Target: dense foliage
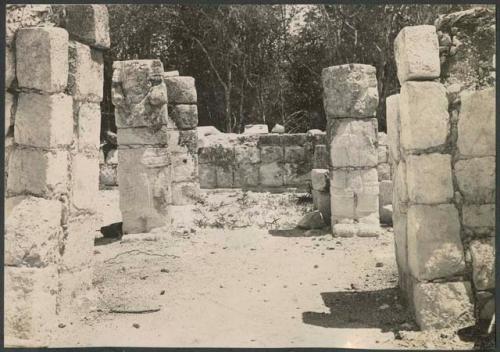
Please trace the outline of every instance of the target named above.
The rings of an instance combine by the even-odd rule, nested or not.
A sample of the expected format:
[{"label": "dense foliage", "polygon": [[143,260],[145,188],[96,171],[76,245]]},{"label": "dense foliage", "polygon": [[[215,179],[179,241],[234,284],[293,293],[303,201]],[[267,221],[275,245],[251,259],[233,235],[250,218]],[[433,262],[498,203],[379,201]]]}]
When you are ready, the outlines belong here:
[{"label": "dense foliage", "polygon": [[[310,128],[324,129],[326,123],[322,105],[320,74],[323,67],[348,63],[361,63],[373,65],[377,68],[380,102],[378,114],[379,128],[385,131],[385,97],[395,93],[398,88],[393,51],[393,41],[400,29],[407,25],[432,24],[439,14],[460,10],[466,7],[458,5],[324,5],[295,6],[287,5],[226,5],[198,6],[137,4],[133,5],[109,5],[112,48],[106,57],[106,75],[108,85],[111,77],[111,61],[116,60],[160,58],[166,70],[179,70],[182,75],[195,76],[198,93],[200,125],[213,125],[225,132],[241,132],[246,123],[267,123],[271,129],[275,123],[284,124],[288,132],[303,132]],[[110,88],[106,87],[106,97],[103,103],[105,112],[112,117],[112,108],[109,95]],[[106,129],[114,129],[111,119],[104,119]]]}]

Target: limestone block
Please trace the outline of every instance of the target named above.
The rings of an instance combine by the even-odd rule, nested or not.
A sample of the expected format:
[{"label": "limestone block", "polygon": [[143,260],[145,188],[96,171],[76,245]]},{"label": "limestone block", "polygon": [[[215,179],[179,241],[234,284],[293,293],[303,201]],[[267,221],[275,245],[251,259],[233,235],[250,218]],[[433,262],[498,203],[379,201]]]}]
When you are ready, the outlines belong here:
[{"label": "limestone block", "polygon": [[331,212],[330,195],[328,191],[324,192],[325,191],[314,190],[313,188],[312,193],[314,208],[320,211],[326,224],[330,224],[331,218]]},{"label": "limestone block", "polygon": [[77,268],[92,267],[93,263],[93,257],[95,233],[102,225],[102,220],[96,215],[89,215],[85,214],[77,217],[70,217],[67,224],[67,233],[62,244],[63,251],[61,257],[60,268],[66,270],[71,270]]},{"label": "limestone block", "polygon": [[163,76],[164,78],[169,77],[174,77],[179,76],[179,72],[178,70],[174,70],[172,71],[164,72]]},{"label": "limestone block", "polygon": [[199,167],[199,177],[200,187],[203,189],[210,189],[217,188],[216,169],[217,168],[213,165],[207,164],[200,164]]},{"label": "limestone block", "polygon": [[325,145],[316,145],[314,150],[313,163],[313,167],[319,169],[329,168],[328,167],[329,164],[328,159],[329,159],[327,146]]},{"label": "limestone block", "polygon": [[259,176],[260,184],[267,186],[284,186],[284,174],[285,172],[281,163],[276,161],[269,163],[261,164],[259,168]]},{"label": "limestone block", "polygon": [[159,128],[145,127],[123,128],[118,128],[117,133],[118,145],[123,146],[136,146],[140,145],[159,146],[165,146],[169,143],[169,139],[170,133],[165,126]]},{"label": "limestone block", "polygon": [[495,86],[484,90],[471,92],[464,92],[461,96],[461,105],[458,123],[458,135],[457,144],[460,154],[464,156],[495,156],[496,150],[495,127]]},{"label": "limestone block", "polygon": [[375,213],[378,219],[379,199],[379,186],[377,174],[375,167],[370,169],[356,170],[332,170],[330,173],[330,189],[332,217],[332,223],[336,223],[343,219],[359,219]]},{"label": "limestone block", "polygon": [[193,77],[183,76],[178,76],[174,77],[167,77],[163,79],[167,87],[168,97],[171,104],[197,104],[197,94],[195,84],[195,80]]},{"label": "limestone block", "polygon": [[467,160],[456,161],[454,169],[460,191],[463,196],[465,201],[471,203],[495,203],[495,157],[486,157],[484,158],[475,158]]},{"label": "limestone block", "polygon": [[180,104],[176,105],[169,105],[169,115],[173,120],[178,129],[192,129],[197,127],[198,123],[198,110],[196,104]]},{"label": "limestone block", "polygon": [[103,87],[104,71],[103,56],[102,52],[92,49],[88,46],[75,41],[69,41],[69,65],[68,90],[75,100],[82,101],[89,101],[99,103],[103,97]]},{"label": "limestone block", "polygon": [[103,49],[107,49],[110,47],[109,24],[108,12],[106,5],[92,5],[65,5],[66,17],[66,27],[69,33],[80,41],[95,48]]},{"label": "limestone block", "polygon": [[479,309],[479,319],[484,320],[491,321],[492,316],[495,312],[495,298],[493,294],[487,291],[477,291],[476,294],[477,306]]},{"label": "limestone block", "polygon": [[305,151],[304,147],[300,146],[285,146],[284,149],[284,161],[290,163],[297,163],[304,162],[306,154]]},{"label": "limestone block", "polygon": [[284,134],[270,133],[272,134],[257,134],[258,138],[258,146],[260,147],[265,145],[266,146],[268,145],[279,146],[283,145]]},{"label": "limestone block", "polygon": [[100,104],[96,103],[78,103],[78,110],[77,120],[78,128],[78,145],[80,151],[87,149],[98,150],[100,145],[101,114]]},{"label": "limestone block", "polygon": [[388,147],[388,137],[386,133],[382,132],[379,132],[377,133],[378,137],[378,145],[380,146],[384,146]]},{"label": "limestone block", "polygon": [[230,165],[226,166],[217,166],[216,168],[217,182],[217,188],[233,188],[234,186],[234,166]]},{"label": "limestone block", "polygon": [[33,149],[15,148],[12,152],[9,162],[9,176],[7,184],[7,193],[10,195],[30,194],[42,197],[49,197],[57,194],[66,193],[68,190],[68,152],[59,150],[55,151],[45,151]]},{"label": "limestone block", "polygon": [[68,77],[68,32],[62,28],[52,27],[34,27],[30,28],[22,28],[17,31],[16,38],[16,74],[19,88],[35,89],[49,93],[54,93],[63,92],[66,88]]},{"label": "limestone block", "polygon": [[329,192],[329,173],[328,169],[312,169],[311,172],[311,179],[312,189],[325,192]]},{"label": "limestone block", "polygon": [[330,148],[330,160],[331,164],[334,168],[343,167],[376,167],[378,163],[377,146],[376,148],[377,138],[377,123],[376,119],[357,120],[355,119],[339,119],[330,122],[329,125],[331,135]]},{"label": "limestone block", "polygon": [[382,163],[377,165],[377,169],[378,177],[379,181],[386,181],[391,180],[391,167],[389,163]]},{"label": "limestone block", "polygon": [[14,120],[12,115],[13,111],[13,106],[15,101],[15,97],[12,93],[5,92],[5,127],[4,134],[6,137],[9,132],[10,127],[14,125]]},{"label": "limestone block", "polygon": [[379,182],[379,188],[380,196],[379,194],[380,201],[380,205],[383,206],[387,205],[392,204],[393,200],[393,195],[392,197],[393,189],[393,182],[389,180],[384,180]]},{"label": "limestone block", "polygon": [[395,57],[396,61],[398,78],[401,84],[409,80],[431,80],[440,76],[440,68],[439,45],[435,27],[430,25],[421,25],[417,26],[408,26],[403,28],[396,37],[394,44]]},{"label": "limestone block", "polygon": [[310,166],[306,161],[301,163],[286,163],[283,165],[284,177],[284,185],[291,186],[303,186],[310,185],[311,179],[310,170],[311,170]]},{"label": "limestone block", "polygon": [[402,212],[406,212],[405,209],[407,204],[409,200],[408,195],[408,188],[406,174],[406,163],[402,161],[398,163],[398,164],[395,170],[393,188],[393,199],[392,203],[394,207],[398,207]]},{"label": "limestone block", "polygon": [[196,182],[181,182],[177,183],[172,183],[172,195],[173,205],[183,205],[194,204],[199,198],[199,184]]},{"label": "limestone block", "polygon": [[415,155],[411,155],[407,157],[406,169],[409,201],[418,204],[433,204],[450,202],[453,198],[454,193],[453,186],[451,164],[451,156],[447,154],[443,154],[433,153],[434,154]]},{"label": "limestone block", "polygon": [[326,144],[327,140],[326,132],[322,131],[318,129],[311,129],[313,130],[308,130],[306,134],[309,139],[313,139],[312,140],[314,143],[314,145],[322,145]]},{"label": "limestone block", "polygon": [[386,115],[387,135],[390,155],[393,161],[400,161],[400,110],[399,105],[400,95],[396,94],[390,96],[386,98]]},{"label": "limestone block", "polygon": [[385,145],[380,145],[380,142],[379,145],[377,149],[378,157],[378,163],[388,163],[388,147]]},{"label": "limestone block", "polygon": [[268,126],[265,124],[251,124],[249,125],[245,125],[244,132],[242,133],[247,134],[264,134],[269,133]]},{"label": "limestone block", "polygon": [[405,291],[409,289],[407,280],[410,274],[409,270],[408,261],[407,234],[407,214],[399,212],[396,208],[394,208],[393,217],[393,226],[396,260],[398,268],[399,278],[399,284],[401,288]]},{"label": "limestone block", "polygon": [[486,204],[482,205],[464,205],[462,208],[462,221],[464,226],[471,227],[495,227],[495,204]]},{"label": "limestone block", "polygon": [[238,164],[234,170],[234,186],[243,188],[248,187],[254,187],[258,186],[259,182],[259,169],[258,165],[254,164],[242,163],[243,164]]},{"label": "limestone block", "polygon": [[260,150],[258,147],[250,146],[244,146],[238,145],[234,147],[235,155],[235,160],[237,164],[255,164],[260,162]]},{"label": "limestone block", "polygon": [[414,287],[413,296],[413,301],[415,309],[415,315],[417,323],[422,330],[426,330],[448,328],[457,328],[475,325],[471,288],[469,282],[449,282],[447,283],[416,283]]},{"label": "limestone block", "polygon": [[5,237],[5,264],[13,266],[44,267],[56,263],[59,256],[59,242],[62,237],[61,216],[62,208],[61,203],[57,200],[49,200],[28,196],[20,196],[22,197],[6,198],[6,210],[5,214],[6,218]]},{"label": "limestone block", "polygon": [[310,143],[309,135],[305,133],[295,133],[293,134],[283,134],[281,137],[282,144],[286,146],[304,146],[304,148],[309,141]]},{"label": "limestone block", "polygon": [[332,224],[332,231],[334,236],[337,237],[352,237],[358,234],[359,232],[359,227],[355,224],[342,223],[338,223],[336,224]]},{"label": "limestone block", "polygon": [[[139,104],[144,100],[150,100],[145,98],[152,92],[152,88],[158,86],[155,90],[160,90],[160,92],[155,92],[154,96],[167,96],[166,85],[162,82],[163,66],[160,60],[128,60],[126,61],[117,61],[113,62],[113,76],[112,80],[113,90],[113,103],[115,106],[128,105],[135,105]],[[160,100],[161,104],[167,104],[165,98]],[[131,126],[125,126],[117,125],[117,127],[133,127]],[[156,102],[157,98],[152,100]]]},{"label": "limestone block", "polygon": [[50,266],[46,268],[30,268],[5,266],[4,271],[5,284],[4,291],[4,298],[5,302],[4,311],[4,331],[6,339],[9,337],[14,338],[30,340],[36,345],[41,344],[50,344],[50,338],[57,327],[56,306],[56,300],[58,279],[58,275],[56,266]]},{"label": "limestone block", "polygon": [[[379,224],[363,223],[359,222],[361,223],[356,224],[358,227],[358,231],[356,235],[359,237],[378,237],[382,235],[383,231]],[[377,221],[378,222],[378,218]]]},{"label": "limestone block", "polygon": [[96,157],[88,156],[84,154],[78,154],[73,157],[72,164],[72,174],[71,178],[72,184],[72,197],[71,202],[73,210],[77,211],[84,210],[94,212],[96,211],[96,200],[98,196],[99,182],[99,174],[100,170],[98,160]]},{"label": "limestone block", "polygon": [[198,155],[199,163],[200,165],[205,164],[213,164],[215,163],[215,159],[216,149],[213,145],[208,147],[202,147],[198,148]]},{"label": "limestone block", "polygon": [[448,101],[446,95],[446,90],[442,84],[434,82],[407,82],[402,85],[399,102],[401,123],[400,126],[400,137],[401,147],[406,150],[425,149],[442,145],[446,142],[447,137],[450,132],[450,122],[448,110]]},{"label": "limestone block", "polygon": [[104,164],[100,164],[100,169],[99,182],[100,186],[113,187],[118,185],[117,174],[117,165]]},{"label": "limestone block", "polygon": [[324,108],[327,118],[364,117],[371,117],[375,116],[378,103],[378,93],[375,67],[369,65],[355,64],[344,64],[346,65],[333,66],[323,69],[321,77],[322,81]]},{"label": "limestone block", "polygon": [[15,53],[14,49],[7,46],[5,48],[5,90],[9,89],[16,76],[16,72]]},{"label": "limestone block", "polygon": [[271,133],[281,133],[279,134],[285,133],[285,127],[279,124],[274,124],[276,125],[272,128]]},{"label": "limestone block", "polygon": [[191,155],[184,153],[174,153],[171,155],[172,165],[172,179],[174,182],[191,181],[196,181],[198,178],[198,159],[197,155]]},{"label": "limestone block", "polygon": [[115,106],[115,113],[116,123],[118,128],[141,127],[147,127],[152,126],[156,127],[160,126],[167,125],[169,120],[168,113],[168,106],[165,104],[157,106],[151,106],[146,99],[144,101],[138,104],[131,104],[126,107],[120,106]]},{"label": "limestone block", "polygon": [[47,148],[54,148],[71,144],[73,136],[73,102],[70,96],[63,94],[47,95],[43,95],[27,93],[20,93],[18,97],[18,103],[16,113],[14,135],[16,143],[29,146]]},{"label": "limestone block", "polygon": [[470,243],[470,249],[472,260],[472,273],[474,286],[476,290],[486,290],[495,288],[495,243],[493,238],[488,240],[475,240]]},{"label": "limestone block", "polygon": [[284,158],[284,154],[283,147],[279,146],[263,146],[259,149],[261,149],[261,161],[262,163],[266,163],[283,162]]},{"label": "limestone block", "polygon": [[431,280],[439,278],[452,276],[460,273],[464,270],[465,266],[462,243],[460,236],[460,224],[458,216],[458,212],[454,205],[450,204],[436,205],[438,206],[418,205],[413,205],[408,208],[408,256],[409,266],[413,276],[419,280]]},{"label": "limestone block", "polygon": [[178,131],[168,131],[168,141],[170,150],[174,153],[186,153],[192,155],[197,155],[197,145],[198,143],[196,130],[192,130]]},{"label": "limestone block", "polygon": [[164,226],[168,212],[168,205],[172,202],[171,185],[171,163],[169,150],[163,148],[145,147],[133,149],[120,149],[118,156],[119,160],[118,167],[118,183],[120,187],[120,208],[122,212],[124,233],[138,233],[147,232],[154,228]]}]

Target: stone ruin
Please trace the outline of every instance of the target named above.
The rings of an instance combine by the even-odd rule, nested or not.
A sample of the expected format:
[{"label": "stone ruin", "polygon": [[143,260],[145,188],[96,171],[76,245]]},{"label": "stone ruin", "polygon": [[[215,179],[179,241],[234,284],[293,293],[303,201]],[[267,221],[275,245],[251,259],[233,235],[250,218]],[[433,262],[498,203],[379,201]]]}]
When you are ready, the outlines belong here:
[{"label": "stone ruin", "polygon": [[378,234],[380,224],[393,222],[397,263],[401,286],[422,330],[471,325],[475,319],[488,319],[494,313],[495,159],[495,67],[486,65],[481,53],[495,53],[490,47],[477,49],[475,38],[491,35],[491,25],[470,26],[492,18],[481,9],[441,17],[434,26],[405,27],[395,40],[395,53],[401,92],[386,99],[388,134],[378,133],[375,112],[379,101],[374,67],[358,64],[335,66],[323,69],[324,106],[328,120],[326,133],[312,130],[305,134],[270,133],[256,125],[242,135],[225,134],[208,127],[196,128],[198,122],[194,79],[163,70],[160,60],[135,60],[115,62],[112,84],[118,131],[118,150],[109,153],[106,161],[99,154],[100,110],[103,82],[103,50],[109,48],[108,16],[104,5],[64,5],[54,18],[47,15],[51,7],[28,5],[30,21],[15,21],[8,26],[6,78],[5,321],[6,344],[48,346],[58,326],[89,310],[92,303],[92,256],[95,231],[103,224],[96,214],[95,204],[99,183],[99,164],[110,165],[109,186],[118,184],[124,233],[148,232],[157,227],[174,228],[194,205],[200,188],[237,188],[281,191],[290,187],[311,190],[314,204],[338,236],[365,236]]},{"label": "stone ruin", "polygon": [[107,9],[104,5],[66,5],[61,13],[63,21],[50,20],[51,7],[47,5],[9,5],[12,22],[8,24],[6,79],[6,136],[5,261],[5,327],[6,345],[47,346],[57,331],[57,326],[79,316],[80,312],[87,311],[92,303],[92,257],[95,231],[100,227],[100,219],[96,216],[95,204],[99,183],[99,162],[100,102],[103,96],[103,51],[110,46]]}]

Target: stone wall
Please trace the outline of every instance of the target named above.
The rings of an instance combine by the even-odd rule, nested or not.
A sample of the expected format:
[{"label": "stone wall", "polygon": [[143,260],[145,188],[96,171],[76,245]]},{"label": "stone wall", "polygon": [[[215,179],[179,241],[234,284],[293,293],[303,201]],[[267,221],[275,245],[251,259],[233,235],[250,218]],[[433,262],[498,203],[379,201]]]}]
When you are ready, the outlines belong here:
[{"label": "stone wall", "polygon": [[[82,312],[87,311],[91,302],[92,266],[94,234],[100,225],[94,206],[99,184],[99,150],[100,104],[103,94],[103,50],[109,47],[108,19],[106,7],[102,5],[76,5],[56,6],[14,5],[8,9],[7,63],[6,126],[8,145],[6,152],[6,188],[5,211],[6,224],[5,235],[5,333],[7,345],[21,345],[44,346],[49,344],[59,324],[66,324],[81,317]],[[54,13],[59,14],[58,21],[50,21]]]},{"label": "stone wall", "polygon": [[304,190],[310,190],[310,173],[312,168],[324,168],[326,163],[325,133],[318,130],[312,130],[307,133],[292,134],[262,133],[231,134],[221,133],[214,128],[207,128],[201,127],[199,131],[199,143],[198,147],[199,163],[199,177],[201,188],[211,189],[216,188],[241,188],[255,190],[270,190],[278,191],[287,188],[298,188]]},{"label": "stone wall", "polygon": [[[489,88],[476,91],[473,86],[460,94],[436,81],[441,73],[438,36],[434,26],[404,27],[395,40],[395,55],[402,92],[387,99],[387,121],[391,163],[394,171],[393,213],[396,255],[401,284],[414,311],[417,322],[422,329],[468,326],[473,324],[475,318],[486,318],[485,305],[492,314],[494,279],[494,263],[495,127],[495,88]],[[448,76],[442,78],[445,83]]]}]

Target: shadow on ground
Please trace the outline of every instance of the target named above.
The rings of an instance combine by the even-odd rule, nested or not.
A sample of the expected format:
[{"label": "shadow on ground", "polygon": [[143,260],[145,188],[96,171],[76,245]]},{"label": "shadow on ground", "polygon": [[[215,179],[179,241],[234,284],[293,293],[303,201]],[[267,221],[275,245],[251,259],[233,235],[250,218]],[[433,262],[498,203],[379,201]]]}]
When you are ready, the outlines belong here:
[{"label": "shadow on ground", "polygon": [[292,228],[290,229],[277,229],[269,230],[268,233],[273,236],[282,237],[304,237],[323,236],[332,232],[327,228],[310,230],[306,230],[298,228]]},{"label": "shadow on ground", "polygon": [[330,313],[304,312],[302,317],[304,323],[328,328],[377,328],[382,330],[382,332],[408,330],[418,330],[408,310],[401,302],[399,288],[389,288],[384,290],[370,291],[332,292],[321,293],[324,304],[330,309]]}]

